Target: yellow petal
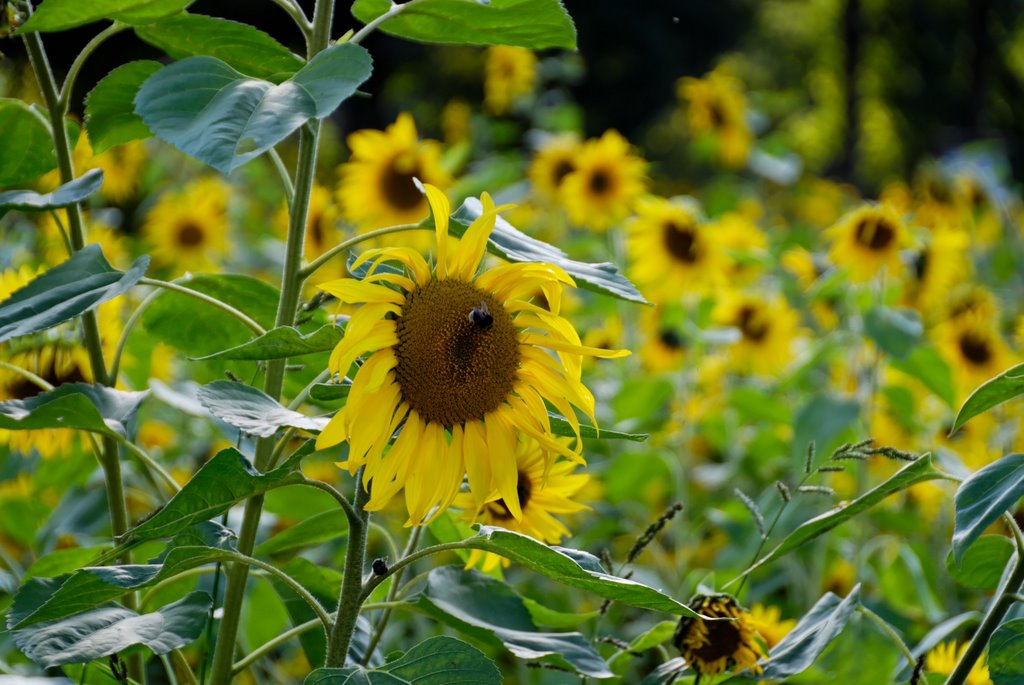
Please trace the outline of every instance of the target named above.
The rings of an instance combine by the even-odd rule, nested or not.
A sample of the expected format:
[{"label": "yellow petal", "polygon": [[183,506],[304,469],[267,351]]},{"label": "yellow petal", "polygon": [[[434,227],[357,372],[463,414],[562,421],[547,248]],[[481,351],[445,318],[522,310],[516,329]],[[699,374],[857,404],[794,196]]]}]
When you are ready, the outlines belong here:
[{"label": "yellow petal", "polygon": [[338,279],[320,284],[318,288],[336,297],[340,302],[348,304],[375,303],[385,302],[402,305],[406,299],[403,295],[389,288],[353,279]]},{"label": "yellow petal", "polygon": [[507,509],[517,521],[523,518],[517,489],[518,479],[517,463],[515,455],[515,434],[507,424],[497,416],[492,414],[485,418],[487,442],[490,453],[493,486],[501,496]]},{"label": "yellow petal", "polygon": [[439,189],[429,184],[423,185],[434,218],[436,239],[437,244],[436,251],[437,257],[436,270],[439,278],[446,278],[449,272],[446,252],[450,210],[450,204],[444,193]]}]

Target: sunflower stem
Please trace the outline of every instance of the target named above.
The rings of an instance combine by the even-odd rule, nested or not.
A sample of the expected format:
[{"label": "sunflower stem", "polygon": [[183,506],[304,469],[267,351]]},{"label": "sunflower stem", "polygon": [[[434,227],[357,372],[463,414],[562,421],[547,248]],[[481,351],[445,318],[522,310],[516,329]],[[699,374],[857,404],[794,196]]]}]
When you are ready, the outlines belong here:
[{"label": "sunflower stem", "polygon": [[61,108],[66,112],[69,106],[73,87],[80,71],[85,62],[99,46],[109,38],[127,29],[128,25],[115,22],[90,40],[75,58],[65,78],[58,97]]},{"label": "sunflower stem", "polygon": [[355,486],[356,490],[354,500],[350,505],[355,510],[355,518],[350,516],[344,573],[337,614],[333,629],[330,633],[325,666],[329,668],[344,666],[360,609],[364,600],[363,576],[369,515],[365,508],[369,495],[362,482],[363,471],[361,467],[355,477]]},{"label": "sunflower stem", "polygon": [[[300,127],[294,195],[290,208],[288,233],[275,326],[292,325],[295,319],[303,282],[300,271],[302,260],[309,206],[315,175],[320,123],[316,121],[313,126]],[[248,567],[234,563],[226,573],[227,584],[211,670],[211,685],[227,685],[231,682],[235,648],[248,574]],[[307,52],[310,59],[327,47],[334,11],[334,0],[315,0],[312,37],[307,44]],[[249,556],[254,548],[264,497],[259,495],[249,499],[246,503],[237,546],[238,551]],[[285,373],[286,359],[268,361],[263,391],[276,400],[280,399]],[[273,455],[275,444],[272,437],[260,439],[257,444],[254,462],[257,469],[265,471]]]},{"label": "sunflower stem", "polygon": [[897,647],[910,664],[914,663],[916,659],[904,641],[888,622],[871,610],[859,603],[856,610],[869,620],[885,634]]},{"label": "sunflower stem", "polygon": [[399,4],[392,4],[388,10],[368,23],[350,38],[348,42],[358,44],[375,30],[383,23],[397,16],[407,9],[418,4],[425,0],[407,0],[407,2]]},{"label": "sunflower stem", "polygon": [[[376,627],[375,628],[363,659],[363,665],[368,665],[372,654],[381,640],[394,608],[391,604],[394,604],[397,597],[400,581],[405,569],[403,567],[397,571],[391,580],[391,584],[384,602],[390,606],[385,607]],[[422,527],[414,527],[401,558],[408,556],[414,552],[420,538]]]},{"label": "sunflower stem", "polygon": [[293,0],[272,0],[272,2],[282,8],[293,20],[301,32],[308,45],[312,35],[312,24],[303,12],[300,6]]},{"label": "sunflower stem", "polygon": [[373,230],[353,237],[343,241],[314,260],[300,270],[300,276],[304,281],[329,261],[339,254],[343,253],[351,247],[361,242],[388,234],[426,228],[418,224],[403,224]]},{"label": "sunflower stem", "polygon": [[993,600],[985,616],[953,671],[945,682],[945,685],[964,685],[973,668],[987,646],[990,639],[1006,614],[1016,601],[1015,596],[1019,593],[1024,585],[1024,537],[1019,526],[1011,515],[1005,513],[1004,518],[1012,533],[1016,547],[1016,561],[1011,575],[1000,592]]}]

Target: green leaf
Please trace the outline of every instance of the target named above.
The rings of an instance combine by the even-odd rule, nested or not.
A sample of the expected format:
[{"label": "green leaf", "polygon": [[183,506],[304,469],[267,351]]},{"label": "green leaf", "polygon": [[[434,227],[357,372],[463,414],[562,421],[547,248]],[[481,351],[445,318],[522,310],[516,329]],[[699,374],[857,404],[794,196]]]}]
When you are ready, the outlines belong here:
[{"label": "green leaf", "polygon": [[[142,319],[143,326],[156,339],[179,349],[193,358],[211,354],[250,341],[253,333],[246,325],[219,309],[187,295],[168,290],[161,293],[146,310]],[[273,327],[279,293],[277,289],[255,278],[238,274],[200,274],[177,283],[216,298],[242,311],[266,328]]]},{"label": "green leaf", "polygon": [[973,391],[959,411],[950,430],[950,435],[972,418],[1000,404],[1016,397],[1024,393],[1024,364],[1020,364],[1009,369],[986,382]]},{"label": "green leaf", "polygon": [[220,359],[237,360],[266,360],[293,357],[332,350],[343,337],[344,328],[328,324],[307,335],[303,335],[295,328],[288,326],[278,327],[246,343],[211,354],[195,358],[195,360]]},{"label": "green leaf", "polygon": [[0,193],[0,218],[9,210],[14,209],[24,211],[44,211],[68,206],[86,199],[99,191],[103,180],[103,171],[99,169],[93,169],[74,180],[61,186],[52,192],[41,194],[31,190],[16,190]]},{"label": "green leaf", "polygon": [[315,669],[304,681],[304,685],[450,685],[455,682],[461,685],[501,685],[501,675],[493,662],[477,649],[455,638],[441,636],[431,638],[415,646],[399,658],[377,669],[369,670],[361,666]]},{"label": "green leaf", "polygon": [[879,306],[871,309],[866,313],[864,322],[866,334],[887,354],[898,359],[905,359],[920,342],[923,330],[923,325],[916,311],[908,309]]},{"label": "green leaf", "polygon": [[824,452],[837,438],[843,431],[855,421],[860,412],[860,405],[856,400],[829,393],[813,394],[797,413],[794,423],[794,437],[791,443],[791,456],[801,470],[804,466],[805,457],[808,443],[814,442],[820,452]]},{"label": "green leaf", "polygon": [[[549,244],[526,235],[499,216],[488,242],[489,251],[511,262],[542,262],[556,265],[573,277],[579,287],[629,301],[643,303],[647,302],[633,284],[612,263],[588,263],[571,260],[563,251]],[[469,225],[482,214],[482,204],[478,198],[466,198],[463,204],[450,218],[454,221],[449,228],[452,236],[461,237]]]},{"label": "green leaf", "polygon": [[114,437],[127,435],[127,427],[148,391],[138,392],[118,391],[105,386],[82,383],[67,383],[24,400],[11,400],[0,403],[0,428],[11,430],[29,430],[67,428],[78,429]]},{"label": "green leaf", "polygon": [[114,146],[135,140],[149,138],[153,134],[143,121],[134,111],[134,99],[143,82],[164,66],[160,63],[152,60],[137,60],[117,67],[101,80],[87,96],[85,104],[85,123],[93,149],[99,154]]},{"label": "green leaf", "polygon": [[347,518],[342,511],[335,509],[320,513],[305,519],[266,540],[255,548],[254,554],[261,557],[268,556],[295,549],[315,545],[335,539],[347,537]]},{"label": "green leaf", "polygon": [[148,519],[129,531],[128,540],[139,541],[171,536],[195,524],[206,521],[226,511],[236,503],[281,485],[299,482],[303,476],[295,470],[295,463],[290,460],[278,468],[263,474],[259,473],[241,453],[231,447],[221,451],[206,463],[167,504]]},{"label": "green leaf", "polygon": [[362,47],[345,42],[322,51],[288,80],[280,84],[245,76],[218,58],[203,56],[190,57],[167,66],[145,81],[135,99],[135,110],[156,135],[185,153],[227,173],[260,155],[287,137],[310,119],[327,117],[368,78],[371,72],[371,57]]},{"label": "green leaf", "polygon": [[213,603],[211,598],[206,592],[192,592],[184,598],[151,613],[140,615],[133,611],[115,606],[96,609],[65,619],[12,632],[15,642],[25,655],[45,668],[75,663],[83,663],[115,653],[137,644],[145,645],[156,654],[164,654],[189,644],[200,635]]},{"label": "green leaf", "polygon": [[576,627],[598,616],[599,612],[595,610],[583,613],[568,613],[553,610],[528,597],[522,597],[522,601],[528,610],[535,625],[559,629]]},{"label": "green leaf", "polygon": [[758,568],[800,547],[857,515],[869,509],[890,495],[919,483],[940,478],[940,472],[933,466],[931,454],[925,454],[898,471],[889,478],[851,502],[838,505],[831,510],[805,522],[790,534],[774,549],[743,572],[740,577],[746,576]]},{"label": "green leaf", "polygon": [[988,658],[988,665],[989,675],[994,685],[1024,685],[1024,619],[1018,618],[1004,623],[993,633],[989,643]]},{"label": "green leaf", "polygon": [[215,17],[185,13],[136,29],[136,34],[144,41],[166,52],[170,57],[179,60],[194,56],[208,56],[219,59],[243,74],[277,83],[289,77],[303,67],[305,62],[269,35],[250,25]]},{"label": "green leaf", "polygon": [[1005,456],[974,473],[960,485],[955,496],[955,513],[952,549],[954,563],[960,564],[968,547],[977,539],[986,528],[1012,507],[1024,494],[1024,454],[1016,453]]},{"label": "green leaf", "polygon": [[[535,49],[552,48],[576,49],[576,33],[572,20],[559,0],[489,0],[485,2],[471,2],[464,0],[431,0],[416,4],[381,25],[380,30],[399,37],[422,42],[479,45],[511,45]],[[392,6],[391,0],[356,0],[352,7],[352,14],[362,22],[368,23],[386,13]]]},{"label": "green leaf", "polygon": [[[581,423],[579,427],[581,437],[588,439],[621,440],[627,440],[637,442],[644,442],[649,438],[649,434],[635,434],[603,429],[599,431],[593,426]],[[549,412],[549,419],[552,432],[556,435],[568,437],[575,437],[575,433],[569,421],[561,415],[553,412]]]},{"label": "green leaf", "polygon": [[946,569],[956,581],[972,589],[989,591],[996,590],[1007,564],[1014,555],[1015,547],[1009,539],[1000,535],[984,535],[968,548],[959,565],[954,561],[952,551],[946,556]]},{"label": "green leaf", "polygon": [[313,400],[324,402],[338,401],[347,398],[351,388],[351,381],[339,383],[323,383],[315,384],[311,387],[310,396]]},{"label": "green leaf", "polygon": [[114,270],[104,257],[98,244],[91,244],[76,253],[68,260],[38,277],[0,303],[0,342],[49,329],[80,315],[126,292],[143,276],[149,262],[148,256],[139,257],[126,272]]},{"label": "green leaf", "polygon": [[61,31],[104,19],[111,19],[130,24],[146,24],[181,11],[194,0],[90,0],[86,3],[79,0],[45,0],[16,33]]},{"label": "green leaf", "polygon": [[845,599],[841,599],[832,593],[827,593],[819,599],[808,613],[804,615],[790,633],[770,651],[763,675],[764,679],[784,679],[800,673],[811,665],[837,635],[842,631],[859,602],[859,585],[852,589]]},{"label": "green leaf", "polygon": [[16,99],[0,98],[0,187],[18,186],[30,183],[43,174],[55,168],[57,161],[49,127],[43,114]]},{"label": "green leaf", "polygon": [[517,657],[527,660],[541,659],[590,677],[605,678],[614,676],[606,663],[580,632],[560,633],[540,632],[534,624],[529,611],[518,594],[504,583],[474,570],[465,570],[458,566],[444,566],[432,570],[428,575],[425,588],[416,598],[414,604],[421,611],[477,640],[505,648]]},{"label": "green leaf", "polygon": [[700,616],[687,606],[655,589],[632,580],[610,575],[600,571],[601,566],[596,557],[578,550],[550,547],[526,535],[491,526],[480,526],[477,535],[465,541],[468,547],[498,554],[563,584],[592,592],[600,596],[626,605],[679,615]]},{"label": "green leaf", "polygon": [[22,577],[26,579],[36,577],[52,577],[69,573],[86,565],[101,554],[109,550],[109,547],[89,547],[85,548],[74,548],[58,549],[35,560]]},{"label": "green leaf", "polygon": [[216,417],[246,433],[266,438],[271,436],[284,427],[292,427],[308,431],[318,432],[326,426],[328,419],[324,417],[310,417],[286,408],[261,390],[235,381],[219,380],[202,387],[196,392],[200,403]]},{"label": "green leaf", "polygon": [[955,401],[955,390],[951,369],[936,349],[931,346],[924,345],[916,347],[905,359],[893,359],[889,365],[894,369],[912,376],[921,382],[940,399],[952,408]]}]

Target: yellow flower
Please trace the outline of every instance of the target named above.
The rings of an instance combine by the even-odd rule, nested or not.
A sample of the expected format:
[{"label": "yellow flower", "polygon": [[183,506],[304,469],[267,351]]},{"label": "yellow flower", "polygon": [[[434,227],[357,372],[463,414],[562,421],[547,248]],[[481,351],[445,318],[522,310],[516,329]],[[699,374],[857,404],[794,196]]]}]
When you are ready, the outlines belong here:
[{"label": "yellow flower", "polygon": [[645,369],[652,373],[662,373],[677,370],[681,367],[685,358],[686,348],[685,341],[679,331],[672,325],[663,319],[661,308],[655,307],[643,313],[641,321],[644,341],[639,351],[640,359]]},{"label": "yellow flower", "polygon": [[[523,533],[549,544],[557,544],[571,533],[554,515],[575,513],[588,508],[572,500],[590,480],[589,475],[572,473],[578,465],[569,461],[559,461],[550,467],[544,451],[534,439],[520,438],[516,447],[517,490],[522,516],[518,519],[512,515],[509,507],[498,492],[493,492],[481,506],[477,504],[473,495],[467,493],[456,496],[455,505],[466,508],[464,518],[470,523],[478,522],[491,526],[496,526]],[[474,550],[470,554],[466,567],[472,567],[482,562],[482,570],[487,573],[499,565],[507,565],[508,561],[497,555]]]},{"label": "yellow flower", "polygon": [[829,256],[835,264],[846,269],[852,281],[867,281],[885,268],[890,275],[898,275],[903,271],[898,252],[907,241],[906,231],[900,218],[892,209],[884,205],[867,205],[847,214],[829,230],[832,238],[832,245]]},{"label": "yellow flower", "polygon": [[741,166],[746,160],[753,138],[746,120],[746,103],[741,81],[717,68],[702,79],[687,77],[680,79],[677,85],[677,95],[688,104],[688,121],[690,132],[696,136],[711,134],[717,139],[719,157],[724,164],[733,167]]},{"label": "yellow flower", "polygon": [[435,141],[419,141],[414,121],[409,113],[401,113],[394,124],[382,131],[366,129],[352,133],[347,140],[351,153],[351,159],[339,168],[340,181],[336,192],[345,216],[362,229],[367,230],[400,224],[417,223],[427,216],[428,205],[413,179],[445,189],[450,185],[451,179],[440,163],[441,151],[440,144]]},{"label": "yellow flower", "polygon": [[978,386],[1004,371],[1012,362],[1009,349],[990,319],[985,319],[975,313],[963,315],[955,319],[951,319],[937,326],[934,332],[940,352],[952,369],[958,392],[958,397],[963,399]]},{"label": "yellow flower", "polygon": [[755,674],[760,674],[763,668],[757,662],[764,654],[757,640],[757,633],[749,614],[729,594],[695,596],[688,605],[700,614],[713,618],[729,618],[735,620],[721,621],[708,621],[698,618],[682,617],[678,623],[673,641],[688,665],[696,671],[701,679],[705,676],[710,676],[709,685],[714,682],[715,676],[730,670],[737,672],[748,670]]},{"label": "yellow flower", "polygon": [[803,291],[809,291],[823,272],[815,261],[814,255],[802,247],[794,247],[783,253],[780,259],[780,263],[783,268],[795,276]]},{"label": "yellow flower", "polygon": [[710,228],[716,240],[722,247],[727,257],[726,270],[729,281],[734,285],[751,283],[762,270],[761,264],[767,256],[767,239],[765,235],[752,220],[737,212],[731,212],[723,215],[711,224]]},{"label": "yellow flower", "polygon": [[215,267],[228,249],[228,224],[226,214],[228,191],[223,182],[213,177],[191,182],[182,190],[166,192],[147,213],[142,232],[153,246],[152,255],[155,263],[166,266],[174,266],[181,271],[199,271]]},{"label": "yellow flower", "polygon": [[[924,670],[929,673],[950,676],[968,647],[967,643],[958,646],[957,642],[953,640],[938,645],[926,654]],[[967,685],[992,685],[988,668],[983,657],[977,661],[968,674],[966,680]]]},{"label": "yellow flower", "polygon": [[562,134],[549,138],[537,152],[531,164],[528,175],[534,189],[545,201],[554,202],[558,200],[562,185],[567,176],[577,169],[577,159],[582,147],[576,136],[572,134]]},{"label": "yellow flower", "polygon": [[441,113],[441,126],[446,144],[453,145],[471,139],[471,128],[472,110],[466,101],[459,99],[453,99],[446,104]]},{"label": "yellow flower", "polygon": [[724,281],[724,266],[720,247],[708,225],[701,223],[696,210],[682,202],[655,198],[647,198],[638,202],[638,215],[628,223],[627,247],[631,260],[630,275],[648,298],[656,302],[678,301],[690,295],[709,292]]},{"label": "yellow flower", "polygon": [[532,51],[519,47],[499,45],[488,48],[485,65],[485,104],[490,111],[498,115],[507,114],[514,102],[532,92],[535,84],[537,59]]},{"label": "yellow flower", "polygon": [[629,142],[618,133],[610,130],[605,132],[601,138],[585,142],[575,160],[575,168],[563,179],[559,195],[560,202],[566,209],[573,223],[602,231],[626,217],[636,200],[646,189],[645,171],[647,166],[645,161],[631,152]]},{"label": "yellow flower", "polygon": [[[42,215],[39,221],[39,236],[43,258],[47,264],[56,265],[68,259],[68,248],[64,233],[69,227],[66,210],[56,210],[55,214],[59,217],[60,223],[54,218],[54,213],[48,212]],[[86,216],[86,244],[95,243],[99,244],[105,258],[116,268],[127,268],[131,260],[131,256],[122,235],[117,229],[91,217]]]},{"label": "yellow flower", "polygon": [[[432,269],[416,250],[398,247],[369,250],[356,263],[374,260],[365,281],[345,279],[320,285],[344,304],[359,304],[329,362],[330,372],[345,375],[359,355],[371,353],[355,374],[347,403],[331,420],[317,439],[318,450],[349,441],[348,459],[343,465],[352,473],[364,466],[364,484],[372,486],[367,510],[380,510],[404,487],[409,526],[421,524],[448,508],[467,475],[470,491],[481,504],[496,491],[516,520],[524,518],[518,493],[515,454],[517,433],[536,439],[551,465],[558,454],[582,463],[580,435],[571,449],[556,439],[550,428],[546,402],[576,424],[574,405],[593,420],[594,398],[580,381],[582,355],[615,358],[629,353],[583,347],[573,325],[557,314],[526,299],[540,288],[549,303],[559,301],[563,285],[575,284],[559,267],[541,263],[504,264],[477,275],[498,210],[485,192],[482,213],[451,252],[448,247],[449,202],[439,188],[424,187],[436,222],[436,260]],[[384,260],[398,261],[406,267],[406,275],[375,271]],[[402,428],[390,449],[385,449],[397,429]]]},{"label": "yellow flower", "polygon": [[796,620],[788,619],[782,620],[781,611],[777,606],[767,606],[760,604],[751,606],[750,615],[750,621],[753,627],[764,640],[766,646],[769,650],[779,643],[796,626]]},{"label": "yellow flower", "polygon": [[732,365],[739,370],[768,375],[773,375],[782,371],[793,358],[793,346],[797,335],[799,322],[797,314],[781,297],[767,298],[759,295],[747,294],[730,294],[722,297],[713,313],[713,318],[719,325],[730,326],[738,329],[739,339],[729,346],[728,351]]},{"label": "yellow flower", "polygon": [[950,291],[945,303],[945,317],[951,320],[955,320],[965,317],[991,321],[998,320],[1000,315],[999,305],[994,294],[983,286],[976,283],[961,283]]},{"label": "yellow flower", "polygon": [[971,265],[967,254],[968,242],[967,235],[960,231],[949,229],[935,229],[929,233],[927,242],[919,249],[914,252],[911,265],[912,270],[904,296],[908,304],[918,309],[926,318],[933,319],[935,315],[948,301],[949,294],[953,287],[967,278],[970,273]]},{"label": "yellow flower", "polygon": [[101,168],[105,174],[100,193],[103,197],[119,205],[136,196],[143,167],[146,160],[146,153],[143,141],[132,141],[112,148],[99,155],[93,156],[90,168]]}]

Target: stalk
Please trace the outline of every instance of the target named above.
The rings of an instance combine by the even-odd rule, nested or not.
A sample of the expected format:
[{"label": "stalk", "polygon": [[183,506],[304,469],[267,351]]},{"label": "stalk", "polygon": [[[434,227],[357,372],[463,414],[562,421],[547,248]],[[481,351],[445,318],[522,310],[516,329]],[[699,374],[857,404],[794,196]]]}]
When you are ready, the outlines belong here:
[{"label": "stalk", "polygon": [[363,574],[369,514],[364,507],[370,496],[362,484],[362,468],[356,474],[356,492],[354,504],[357,517],[349,517],[349,536],[347,544],[344,573],[336,620],[330,635],[325,666],[329,668],[344,666],[349,647],[363,600]]},{"label": "stalk", "polygon": [[[293,201],[291,207],[280,294],[275,326],[293,325],[301,291],[302,281],[300,275],[309,203],[314,180],[319,132],[319,121],[305,125],[300,129],[298,158]],[[234,563],[227,573],[227,584],[223,607],[223,614],[218,632],[211,671],[211,685],[226,685],[231,682],[234,650],[237,636],[249,567]],[[334,0],[317,0],[314,11],[314,28],[307,52],[310,59],[327,47],[334,9]],[[237,547],[242,554],[251,555],[254,545],[264,499],[261,495],[249,499],[246,504]],[[283,386],[286,359],[271,361],[267,364],[264,391],[275,399],[279,399]],[[256,444],[255,467],[262,471],[268,466],[274,450],[274,438],[263,438]]]}]

